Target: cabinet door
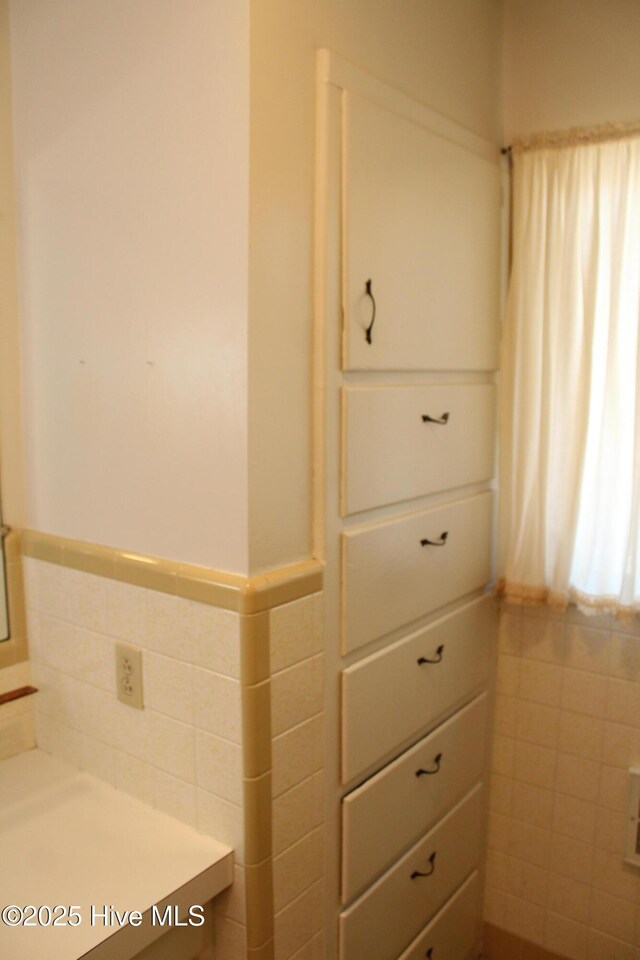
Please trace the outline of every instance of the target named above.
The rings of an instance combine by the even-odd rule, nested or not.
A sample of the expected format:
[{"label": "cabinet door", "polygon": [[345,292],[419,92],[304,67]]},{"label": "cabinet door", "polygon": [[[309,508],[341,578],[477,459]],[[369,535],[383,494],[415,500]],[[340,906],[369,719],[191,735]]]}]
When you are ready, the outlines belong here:
[{"label": "cabinet door", "polygon": [[481,933],[481,886],[478,873],[475,871],[427,927],[403,953],[399,960],[422,960],[426,957],[430,957],[434,960],[468,960],[472,955],[473,948],[477,947]]},{"label": "cabinet door", "polygon": [[[343,206],[343,258],[344,368],[350,370],[488,370],[496,367],[496,355],[500,266],[500,175],[497,150],[476,151],[467,143],[453,142],[355,95],[345,94]],[[376,313],[369,344],[366,334],[374,309],[374,297]]]}]

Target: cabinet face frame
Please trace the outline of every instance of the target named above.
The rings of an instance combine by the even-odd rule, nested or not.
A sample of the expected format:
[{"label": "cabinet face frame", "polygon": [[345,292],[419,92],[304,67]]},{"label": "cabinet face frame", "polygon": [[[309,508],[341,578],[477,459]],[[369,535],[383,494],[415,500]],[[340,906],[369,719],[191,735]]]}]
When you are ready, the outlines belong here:
[{"label": "cabinet face frame", "polygon": [[[344,657],[340,649],[340,535],[351,526],[350,518],[341,519],[340,484],[342,434],[340,427],[342,387],[349,384],[436,383],[453,382],[494,383],[492,372],[465,369],[453,378],[449,374],[373,371],[364,374],[343,369],[343,264],[342,251],[343,185],[343,105],[348,90],[410,121],[427,127],[446,138],[461,141],[480,154],[498,162],[498,148],[363,71],[321,50],[317,55],[316,182],[314,240],[313,413],[313,523],[314,555],[325,562],[325,687],[326,735],[325,752],[327,845],[325,852],[326,957],[338,955],[338,916],[341,909],[339,884],[340,864],[340,805],[345,789],[341,782],[339,677],[344,668],[381,647],[377,642]],[[398,505],[367,511],[360,519],[386,519],[399,512]],[[442,497],[429,495],[414,501],[411,508],[418,510],[442,502]],[[451,605],[423,618],[414,630],[451,611]],[[459,490],[458,496],[471,495],[491,488],[485,483]],[[385,639],[384,644],[400,638],[400,634]]]}]

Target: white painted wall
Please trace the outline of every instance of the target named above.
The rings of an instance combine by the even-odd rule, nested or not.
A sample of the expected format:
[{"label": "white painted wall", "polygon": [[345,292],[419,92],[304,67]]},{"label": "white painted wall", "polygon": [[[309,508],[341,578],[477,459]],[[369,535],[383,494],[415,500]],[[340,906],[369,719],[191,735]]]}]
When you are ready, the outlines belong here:
[{"label": "white painted wall", "polygon": [[28,525],[42,531],[239,572],[247,571],[248,0],[10,0],[19,228],[20,287],[24,358]]},{"label": "white painted wall", "polygon": [[501,136],[500,83],[501,4],[496,0],[367,0],[252,0],[251,5],[250,371],[249,420],[250,506],[250,568],[255,571],[306,557],[311,551],[311,378],[312,266],[315,114],[315,49],[326,47],[478,133],[496,141]]},{"label": "white painted wall", "polygon": [[515,135],[611,122],[640,120],[640,3],[636,0],[505,0],[505,138],[509,143]]}]

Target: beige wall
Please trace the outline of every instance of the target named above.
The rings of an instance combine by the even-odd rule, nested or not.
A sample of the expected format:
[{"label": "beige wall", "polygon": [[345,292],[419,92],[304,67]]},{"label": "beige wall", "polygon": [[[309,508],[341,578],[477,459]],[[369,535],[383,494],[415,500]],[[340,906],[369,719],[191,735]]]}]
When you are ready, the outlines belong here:
[{"label": "beige wall", "polygon": [[637,53],[640,34],[640,4],[635,0],[505,0],[505,137],[509,143],[514,136],[540,131],[620,121],[640,120],[640,58]]},{"label": "beige wall", "polygon": [[10,0],[25,393],[28,525],[51,533],[242,573],[247,570],[247,417],[248,8],[244,0],[138,0],[134,3],[92,0]]},{"label": "beige wall", "polygon": [[315,93],[315,50],[326,47],[478,133],[492,139],[500,139],[500,3],[487,0],[365,0],[255,0],[251,4],[251,91],[250,242],[249,453],[250,567],[252,572],[308,556],[311,550],[310,515],[311,457],[310,453],[312,284]]}]

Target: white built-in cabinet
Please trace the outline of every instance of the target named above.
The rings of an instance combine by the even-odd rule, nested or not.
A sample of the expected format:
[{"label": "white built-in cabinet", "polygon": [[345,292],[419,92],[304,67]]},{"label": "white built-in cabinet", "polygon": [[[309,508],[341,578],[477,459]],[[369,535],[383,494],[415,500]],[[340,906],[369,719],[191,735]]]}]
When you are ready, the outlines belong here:
[{"label": "white built-in cabinet", "polygon": [[326,559],[326,597],[330,784],[327,956],[346,960],[473,959],[479,949],[484,848],[489,695],[495,614],[491,596],[495,403],[500,275],[501,176],[497,148],[324,51],[320,56],[316,272],[316,540]]}]

